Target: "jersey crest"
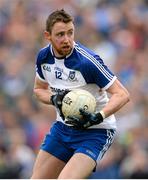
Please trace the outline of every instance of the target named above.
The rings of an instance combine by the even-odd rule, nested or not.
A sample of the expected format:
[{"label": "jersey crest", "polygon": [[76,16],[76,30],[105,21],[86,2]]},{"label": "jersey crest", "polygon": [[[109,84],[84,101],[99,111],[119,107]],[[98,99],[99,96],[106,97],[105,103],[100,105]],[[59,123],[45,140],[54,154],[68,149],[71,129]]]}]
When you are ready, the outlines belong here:
[{"label": "jersey crest", "polygon": [[70,71],[69,74],[68,79],[71,81],[76,81],[75,76],[76,76],[76,72],[74,71]]}]

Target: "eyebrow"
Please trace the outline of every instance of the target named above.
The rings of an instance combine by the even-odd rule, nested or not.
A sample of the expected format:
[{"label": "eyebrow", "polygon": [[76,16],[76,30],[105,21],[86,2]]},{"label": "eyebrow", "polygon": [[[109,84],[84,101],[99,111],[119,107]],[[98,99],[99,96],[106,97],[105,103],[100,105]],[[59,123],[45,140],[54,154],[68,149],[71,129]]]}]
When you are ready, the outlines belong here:
[{"label": "eyebrow", "polygon": [[74,29],[69,29],[68,31],[64,31],[62,30],[56,33],[57,34],[63,33],[71,31],[74,31]]}]

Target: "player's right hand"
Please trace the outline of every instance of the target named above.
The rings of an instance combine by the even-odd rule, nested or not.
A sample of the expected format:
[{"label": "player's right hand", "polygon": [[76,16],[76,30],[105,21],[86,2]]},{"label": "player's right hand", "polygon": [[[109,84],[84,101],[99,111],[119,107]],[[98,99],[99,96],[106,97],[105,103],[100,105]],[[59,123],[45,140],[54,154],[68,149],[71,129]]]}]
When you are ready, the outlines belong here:
[{"label": "player's right hand", "polygon": [[69,92],[71,92],[69,90],[65,90],[63,91],[59,91],[54,95],[52,95],[50,100],[52,105],[54,105],[59,113],[59,114],[62,118],[64,121],[65,118],[62,112],[62,101],[65,95]]}]

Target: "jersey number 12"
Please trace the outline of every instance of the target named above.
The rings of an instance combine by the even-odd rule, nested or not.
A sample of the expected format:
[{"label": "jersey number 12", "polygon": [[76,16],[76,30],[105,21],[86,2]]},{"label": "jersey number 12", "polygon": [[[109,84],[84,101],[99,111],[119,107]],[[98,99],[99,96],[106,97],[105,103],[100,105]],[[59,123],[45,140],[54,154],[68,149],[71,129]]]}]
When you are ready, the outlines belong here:
[{"label": "jersey number 12", "polygon": [[57,79],[62,79],[62,72],[58,71],[55,71],[55,75]]}]

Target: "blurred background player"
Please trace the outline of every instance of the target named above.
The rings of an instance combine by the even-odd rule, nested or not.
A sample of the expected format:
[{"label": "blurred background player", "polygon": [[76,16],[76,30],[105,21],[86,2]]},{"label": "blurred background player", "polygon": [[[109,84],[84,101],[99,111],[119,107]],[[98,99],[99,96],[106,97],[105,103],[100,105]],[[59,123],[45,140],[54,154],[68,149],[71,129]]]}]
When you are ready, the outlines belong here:
[{"label": "blurred background player", "polygon": [[[92,51],[79,43],[74,43],[74,34],[75,30],[74,26],[73,19],[68,13],[63,10],[57,10],[50,14],[46,22],[46,30],[44,34],[49,43],[46,47],[42,48],[38,54],[36,65],[36,75],[34,87],[34,92],[38,100],[46,104],[51,104],[55,106],[57,111],[57,122],[54,123],[50,131],[46,136],[43,142],[35,163],[32,178],[34,179],[55,178],[66,179],[87,178],[96,167],[96,161],[101,159],[112,143],[113,141],[116,128],[116,121],[113,114],[126,104],[129,100],[129,93],[111,72],[104,64],[101,58]],[[77,89],[78,88],[88,90],[95,96],[97,103],[96,113],[91,113],[80,110],[83,119],[79,119],[73,116],[69,117],[65,119],[62,113],[61,108],[62,99],[69,90]],[[112,96],[108,99],[106,91]]]}]

